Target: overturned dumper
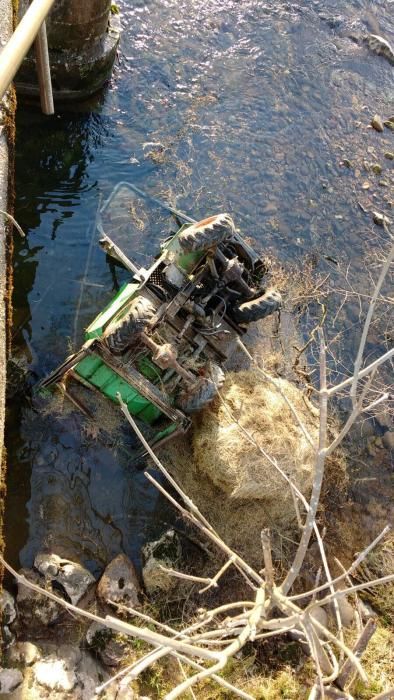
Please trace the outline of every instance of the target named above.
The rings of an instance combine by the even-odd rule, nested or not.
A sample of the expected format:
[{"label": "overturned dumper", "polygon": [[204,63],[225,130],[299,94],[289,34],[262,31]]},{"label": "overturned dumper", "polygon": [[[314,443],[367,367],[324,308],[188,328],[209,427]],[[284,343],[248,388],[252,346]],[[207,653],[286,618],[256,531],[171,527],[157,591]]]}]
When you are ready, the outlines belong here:
[{"label": "overturned dumper", "polygon": [[213,400],[224,379],[223,367],[249,323],[266,317],[280,308],[281,299],[278,292],[264,287],[266,264],[236,231],[232,218],[227,214],[220,214],[195,222],[185,215],[186,223],[181,223],[177,211],[178,231],[161,245],[161,252],[149,269],[138,268],[101,228],[101,243],[103,249],[132,273],[132,279],[123,285],[114,298],[86,329],[84,345],[38,385],[42,389],[59,383],[63,388],[70,378],[117,404],[120,398],[140,424],[152,427],[148,431],[150,445],[157,446],[180,432],[185,432],[190,424],[190,416]]}]

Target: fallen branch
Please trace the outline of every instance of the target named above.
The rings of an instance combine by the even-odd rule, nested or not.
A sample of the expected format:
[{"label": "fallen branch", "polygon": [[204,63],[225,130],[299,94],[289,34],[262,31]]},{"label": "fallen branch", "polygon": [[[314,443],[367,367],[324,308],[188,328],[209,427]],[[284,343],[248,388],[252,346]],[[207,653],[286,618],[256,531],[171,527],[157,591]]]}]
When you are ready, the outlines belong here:
[{"label": "fallen branch", "polygon": [[18,231],[22,238],[25,238],[26,236],[23,230],[13,216],[7,212],[0,210],[0,213],[8,219]]}]

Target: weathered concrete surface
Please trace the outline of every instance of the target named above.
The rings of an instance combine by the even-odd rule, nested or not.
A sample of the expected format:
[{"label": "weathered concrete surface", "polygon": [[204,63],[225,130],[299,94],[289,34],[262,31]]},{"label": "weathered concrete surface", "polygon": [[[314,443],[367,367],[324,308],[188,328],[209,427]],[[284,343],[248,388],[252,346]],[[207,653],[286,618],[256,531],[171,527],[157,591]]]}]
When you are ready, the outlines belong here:
[{"label": "weathered concrete surface", "polygon": [[[5,221],[5,217],[0,214],[0,471],[0,550],[2,545],[1,531],[4,494],[5,472],[6,466],[4,450],[4,426],[7,347],[7,328],[9,313],[9,306],[10,282],[8,266],[9,258],[9,243],[8,239],[9,224]],[[10,186],[12,182],[13,162],[13,153],[14,105],[13,92],[9,91],[3,100],[0,107],[0,209],[8,212],[12,199],[12,190]],[[4,46],[12,33],[13,23],[13,12],[11,0],[0,0],[0,45]]]},{"label": "weathered concrete surface", "polygon": [[[55,101],[65,101],[85,99],[99,90],[110,77],[115,59],[120,35],[120,17],[112,13],[110,0],[73,0],[57,0],[46,21],[53,93]],[[35,52],[33,48],[24,60],[16,76],[15,83],[18,94],[37,99],[39,92],[35,61]],[[18,13],[21,18],[29,5],[29,0],[19,0]]]}]

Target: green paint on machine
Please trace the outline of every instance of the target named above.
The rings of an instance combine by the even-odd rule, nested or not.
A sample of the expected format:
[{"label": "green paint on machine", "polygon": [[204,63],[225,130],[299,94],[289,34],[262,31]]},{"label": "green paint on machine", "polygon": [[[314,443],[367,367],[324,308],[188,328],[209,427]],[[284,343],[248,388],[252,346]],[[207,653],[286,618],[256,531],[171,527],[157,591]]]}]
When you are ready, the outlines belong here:
[{"label": "green paint on machine", "polygon": [[92,354],[82,359],[73,369],[78,375],[98,389],[101,393],[114,402],[118,404],[117,394],[119,393],[123,401],[126,403],[131,414],[140,418],[146,423],[151,424],[155,422],[162,414],[160,410],[144,397],[133,387],[120,377],[112,368],[108,367],[98,355]]}]

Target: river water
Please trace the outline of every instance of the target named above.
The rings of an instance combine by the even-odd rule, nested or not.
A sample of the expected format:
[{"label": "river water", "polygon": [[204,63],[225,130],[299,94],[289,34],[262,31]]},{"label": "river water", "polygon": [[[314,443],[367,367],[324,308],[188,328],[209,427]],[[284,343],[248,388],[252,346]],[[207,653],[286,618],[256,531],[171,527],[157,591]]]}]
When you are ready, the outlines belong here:
[{"label": "river water", "polygon": [[[140,546],[147,537],[159,532],[172,517],[142,475],[131,470],[125,457],[82,431],[77,413],[34,396],[31,387],[81,342],[83,328],[112,295],[126,275],[110,264],[95,244],[94,221],[99,202],[119,180],[129,180],[197,218],[219,211],[230,211],[239,227],[263,249],[286,263],[312,256],[319,271],[345,272],[359,291],[370,289],[364,269],[365,251],[376,248],[377,227],[372,224],[371,209],[377,209],[390,217],[394,163],[383,156],[394,149],[393,131],[377,132],[367,127],[375,112],[387,119],[394,111],[393,67],[385,58],[375,55],[358,39],[367,32],[378,33],[394,43],[394,16],[392,0],[306,0],[299,2],[248,0],[121,0],[123,33],[117,62],[111,82],[100,96],[77,108],[59,108],[51,119],[20,104],[17,117],[16,170],[16,218],[27,234],[26,240],[15,239],[13,348],[7,434],[9,473],[6,522],[9,561],[30,566],[36,553],[44,547],[81,560],[97,573],[112,556],[122,550],[138,561]],[[136,226],[126,248],[142,262],[148,262],[163,232]],[[360,332],[357,317],[349,313],[343,344],[351,354]],[[382,174],[371,173],[365,160],[382,165]]]}]

